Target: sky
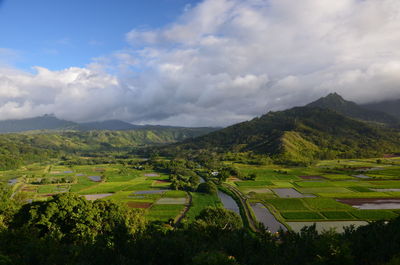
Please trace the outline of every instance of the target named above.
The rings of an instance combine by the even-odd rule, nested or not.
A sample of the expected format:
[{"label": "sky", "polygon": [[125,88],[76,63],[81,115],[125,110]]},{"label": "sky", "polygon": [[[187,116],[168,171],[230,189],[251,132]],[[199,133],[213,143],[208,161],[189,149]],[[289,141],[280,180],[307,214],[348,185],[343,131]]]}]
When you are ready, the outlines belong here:
[{"label": "sky", "polygon": [[98,120],[119,119],[138,124],[155,124],[189,126],[225,126],[261,115],[269,111],[275,111],[305,104],[331,92],[337,92],[347,99],[362,103],[400,98],[400,0],[162,0],[84,0],[0,0],[0,119],[24,118],[53,113],[60,118],[81,122]]}]

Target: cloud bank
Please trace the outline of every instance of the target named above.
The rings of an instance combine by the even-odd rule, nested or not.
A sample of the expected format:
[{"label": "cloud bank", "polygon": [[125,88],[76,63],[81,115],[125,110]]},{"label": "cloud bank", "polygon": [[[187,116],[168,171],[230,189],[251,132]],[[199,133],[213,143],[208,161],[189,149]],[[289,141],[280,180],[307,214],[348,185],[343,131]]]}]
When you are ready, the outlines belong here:
[{"label": "cloud bank", "polygon": [[79,121],[116,118],[138,123],[148,123],[195,126],[221,126],[252,118],[269,110],[277,110],[304,104],[328,93],[336,91],[351,100],[362,103],[400,97],[400,13],[400,2],[396,0],[301,0],[206,0],[195,6],[188,8],[174,23],[159,29],[133,29],[125,35],[130,47],[101,58],[97,58],[85,68],[71,68],[56,72],[36,66],[36,73],[32,74],[9,68],[0,69],[0,118],[18,118],[53,113],[59,117]]}]

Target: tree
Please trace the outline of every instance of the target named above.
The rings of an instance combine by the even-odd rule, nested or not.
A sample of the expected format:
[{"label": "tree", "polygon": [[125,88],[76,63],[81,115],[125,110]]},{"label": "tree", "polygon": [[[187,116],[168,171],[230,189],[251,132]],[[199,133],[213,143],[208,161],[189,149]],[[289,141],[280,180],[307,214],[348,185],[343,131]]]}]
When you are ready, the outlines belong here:
[{"label": "tree", "polygon": [[35,202],[30,204],[24,205],[16,215],[10,226],[13,229],[26,229],[41,237],[50,237],[65,243],[90,243],[95,242],[98,237],[103,237],[107,236],[111,239],[122,231],[128,234],[134,234],[143,229],[145,223],[142,216],[136,212],[127,208],[109,201],[98,201],[92,202],[73,194],[58,194],[46,202]]},{"label": "tree", "polygon": [[240,263],[237,263],[234,257],[226,255],[226,254],[219,252],[214,251],[210,252],[204,252],[197,255],[193,258],[192,265],[237,265]]},{"label": "tree", "polygon": [[242,221],[239,215],[232,211],[230,211],[220,207],[208,207],[203,209],[200,213],[196,218],[194,225],[198,227],[212,227],[223,230],[236,230],[240,229],[243,225]]},{"label": "tree", "polygon": [[197,189],[197,192],[205,193],[210,194],[216,194],[218,189],[217,189],[216,185],[212,182],[210,181],[205,182],[200,184],[199,185]]},{"label": "tree", "polygon": [[0,229],[6,227],[8,222],[10,221],[16,209],[16,205],[15,201],[11,199],[13,193],[12,188],[11,186],[5,183],[0,183]]}]

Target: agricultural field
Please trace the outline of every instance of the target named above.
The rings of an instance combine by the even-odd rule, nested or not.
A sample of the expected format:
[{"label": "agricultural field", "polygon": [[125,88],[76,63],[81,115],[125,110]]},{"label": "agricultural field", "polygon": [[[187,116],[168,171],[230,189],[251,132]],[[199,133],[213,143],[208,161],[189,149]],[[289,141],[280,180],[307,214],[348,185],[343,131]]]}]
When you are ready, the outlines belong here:
[{"label": "agricultural field", "polygon": [[274,165],[257,166],[240,163],[228,163],[240,171],[242,175],[256,174],[255,181],[228,178],[226,183],[243,193],[251,205],[261,204],[265,206],[265,210],[273,214],[278,222],[284,224],[286,228],[298,231],[304,225],[310,225],[315,223],[320,230],[334,228],[342,232],[344,224],[348,225],[352,224],[356,226],[365,224],[369,221],[382,220],[387,220],[397,217],[400,213],[400,157],[392,158],[339,160],[321,161],[311,167],[286,167]]},{"label": "agricultural field", "polygon": [[[254,180],[243,180],[236,176],[229,177],[225,182],[245,197],[253,211],[253,215],[265,219],[259,221],[278,229],[282,224],[285,228],[295,230],[303,224],[307,225],[315,223],[319,229],[336,227],[340,232],[343,224],[359,225],[371,221],[395,218],[400,214],[400,158],[389,158],[385,159],[362,159],[322,161],[310,167],[286,167],[275,165],[258,166],[240,163],[228,162],[244,176],[252,174],[257,176]],[[125,204],[129,207],[142,209],[148,220],[175,223],[183,219],[190,222],[207,206],[223,206],[229,209],[228,203],[221,198],[220,194],[208,194],[175,190],[171,190],[168,174],[149,169],[139,169],[121,164],[108,164],[65,166],[54,162],[50,164],[34,164],[11,171],[1,171],[0,176],[1,180],[12,185],[14,192],[21,192],[28,201],[44,200],[57,193],[72,192],[82,196],[89,200],[112,200]]]},{"label": "agricultural field", "polygon": [[119,164],[82,165],[69,167],[53,164],[34,164],[21,168],[20,170],[4,171],[0,172],[0,180],[13,186],[14,193],[20,192],[29,201],[45,200],[56,194],[66,192],[72,192],[82,196],[89,200],[99,199],[116,201],[125,204],[129,207],[143,209],[144,213],[149,221],[176,222],[187,212],[186,218],[193,221],[195,216],[204,208],[210,205],[221,205],[217,196],[175,190],[171,190],[168,175],[150,170],[140,170]]}]

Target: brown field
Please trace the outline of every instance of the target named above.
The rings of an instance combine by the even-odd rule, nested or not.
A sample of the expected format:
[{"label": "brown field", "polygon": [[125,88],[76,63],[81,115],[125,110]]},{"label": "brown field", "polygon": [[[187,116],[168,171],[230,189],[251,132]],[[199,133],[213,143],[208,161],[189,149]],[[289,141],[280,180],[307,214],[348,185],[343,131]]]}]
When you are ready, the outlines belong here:
[{"label": "brown field", "polygon": [[321,179],[321,180],[326,179],[325,177],[321,176],[298,176],[301,178],[305,180],[308,180]]},{"label": "brown field", "polygon": [[137,208],[146,209],[151,207],[152,205],[152,203],[144,202],[133,202],[131,201],[126,203],[128,207],[133,208]]}]

